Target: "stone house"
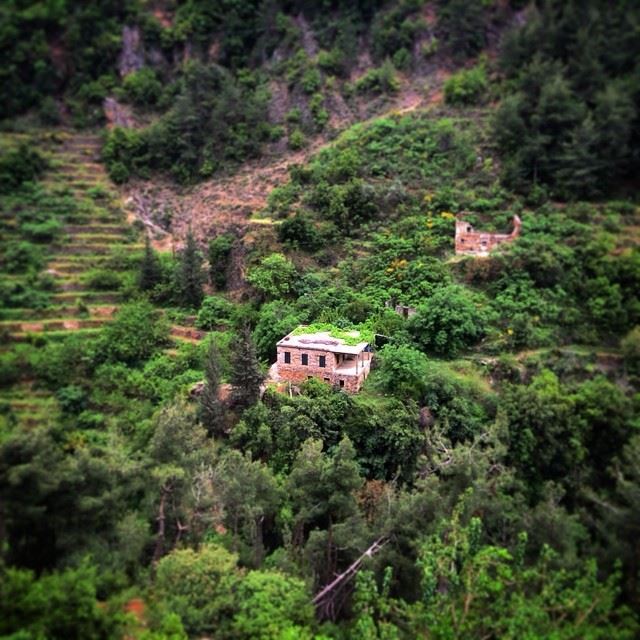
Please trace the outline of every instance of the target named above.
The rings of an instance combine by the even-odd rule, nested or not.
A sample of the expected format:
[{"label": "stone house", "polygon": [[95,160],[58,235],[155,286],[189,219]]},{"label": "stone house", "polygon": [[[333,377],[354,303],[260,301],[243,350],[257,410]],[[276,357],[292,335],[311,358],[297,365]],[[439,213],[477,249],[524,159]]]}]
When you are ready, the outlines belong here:
[{"label": "stone house", "polygon": [[304,333],[304,327],[300,327],[277,342],[277,359],[276,366],[278,379],[294,383],[300,383],[311,378],[316,378],[351,393],[358,393],[370,371],[372,352],[371,345],[366,341],[356,342],[360,335],[357,331],[348,332],[349,340],[337,337],[326,331]]},{"label": "stone house", "polygon": [[459,255],[465,255],[486,256],[497,246],[503,243],[515,240],[521,234],[521,221],[518,215],[514,215],[513,220],[513,230],[510,234],[480,232],[475,230],[470,224],[460,218],[456,219],[455,236],[455,253]]}]

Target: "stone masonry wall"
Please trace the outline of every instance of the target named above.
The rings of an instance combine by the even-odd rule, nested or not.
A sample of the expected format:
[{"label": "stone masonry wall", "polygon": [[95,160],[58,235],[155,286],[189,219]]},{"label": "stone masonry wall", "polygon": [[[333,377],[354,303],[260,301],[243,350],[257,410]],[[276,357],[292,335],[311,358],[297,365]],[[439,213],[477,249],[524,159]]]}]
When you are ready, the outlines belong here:
[{"label": "stone masonry wall", "polygon": [[[279,346],[277,352],[278,375],[283,379],[299,385],[309,378],[314,377],[333,385],[340,386],[340,380],[344,381],[342,388],[351,393],[356,393],[361,387],[368,372],[363,366],[358,375],[342,375],[333,371],[336,366],[336,353],[310,349],[301,349],[297,347]],[[319,356],[326,356],[326,367],[319,367]],[[302,365],[302,353],[308,354],[308,365]],[[289,352],[291,356],[291,363],[285,363],[285,352]]]},{"label": "stone masonry wall", "polygon": [[512,241],[520,235],[521,231],[521,219],[516,215],[513,219],[514,230],[509,234],[477,232],[469,223],[461,219],[456,219],[455,238],[455,254],[485,256],[498,245],[503,243]]}]

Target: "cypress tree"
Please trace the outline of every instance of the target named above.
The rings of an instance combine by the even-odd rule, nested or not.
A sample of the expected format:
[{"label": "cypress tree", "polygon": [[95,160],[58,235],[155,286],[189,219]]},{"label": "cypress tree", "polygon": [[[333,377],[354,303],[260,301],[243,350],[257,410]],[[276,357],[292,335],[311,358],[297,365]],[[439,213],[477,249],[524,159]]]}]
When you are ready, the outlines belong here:
[{"label": "cypress tree", "polygon": [[181,253],[178,268],[177,280],[179,297],[182,304],[189,307],[198,308],[201,304],[203,297],[203,291],[202,287],[204,279],[202,267],[202,257],[198,248],[194,237],[191,231],[188,232],[185,246]]},{"label": "cypress tree", "polygon": [[202,422],[210,435],[223,435],[225,430],[224,409],[223,405],[219,398],[219,389],[221,376],[220,367],[220,355],[215,342],[211,341],[207,353],[205,361],[205,385],[200,400],[200,415]]},{"label": "cypress tree", "polygon": [[140,267],[139,280],[139,288],[143,291],[148,291],[154,288],[157,284],[161,282],[162,276],[161,268],[159,260],[151,245],[148,235],[145,240],[145,250],[142,262]]},{"label": "cypress tree", "polygon": [[232,364],[232,402],[237,408],[244,409],[256,403],[260,395],[260,386],[263,380],[249,326],[245,323],[239,331],[238,341]]}]

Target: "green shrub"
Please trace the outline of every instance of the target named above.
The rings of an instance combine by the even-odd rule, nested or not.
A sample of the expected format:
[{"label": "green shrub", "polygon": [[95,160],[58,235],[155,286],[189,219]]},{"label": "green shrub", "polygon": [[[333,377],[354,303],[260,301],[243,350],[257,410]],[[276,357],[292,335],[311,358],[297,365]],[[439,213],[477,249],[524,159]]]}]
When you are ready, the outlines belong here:
[{"label": "green shrub", "polygon": [[96,269],[91,271],[83,277],[83,279],[89,289],[104,291],[118,290],[122,285],[122,279],[119,273],[106,269]]},{"label": "green shrub", "polygon": [[123,87],[125,94],[130,101],[138,106],[145,107],[150,107],[156,104],[162,92],[162,85],[157,76],[156,72],[152,69],[145,67],[126,76],[123,82]]},{"label": "green shrub", "polygon": [[209,273],[209,277],[211,282],[217,290],[221,290],[226,287],[229,264],[229,258],[236,238],[230,234],[222,234],[210,241],[208,249]]},{"label": "green shrub", "polygon": [[390,60],[386,60],[382,66],[369,70],[355,82],[355,89],[358,93],[365,94],[391,94],[396,93],[399,89],[400,85],[395,72],[394,67]]},{"label": "green shrub", "polygon": [[321,87],[322,81],[321,75],[319,71],[316,67],[310,67],[304,73],[301,80],[301,86],[304,92],[308,94],[313,94]]},{"label": "green shrub", "polygon": [[114,321],[105,326],[98,341],[97,350],[100,358],[114,362],[119,362],[131,365],[136,365],[150,357],[156,350],[167,344],[169,329],[167,321],[148,302],[140,301],[123,306],[117,314]]},{"label": "green shrub", "polygon": [[300,248],[312,251],[319,247],[320,239],[318,232],[309,216],[299,213],[292,217],[285,219],[278,228],[278,237],[279,241],[293,247]]},{"label": "green shrub", "polygon": [[346,72],[347,66],[344,52],[339,47],[334,47],[329,51],[320,51],[317,58],[317,63],[320,69],[321,69],[327,73],[340,77],[344,76]]},{"label": "green shrub", "polygon": [[421,352],[407,345],[394,345],[388,344],[380,352],[380,363],[377,373],[378,383],[383,391],[397,396],[402,399],[413,399],[421,403],[425,392],[425,382],[428,366],[427,357]]},{"label": "green shrub", "polygon": [[409,321],[408,328],[415,342],[424,350],[447,356],[452,356],[478,342],[485,334],[491,314],[490,310],[466,289],[458,285],[449,285],[438,290],[419,307],[416,314]]},{"label": "green shrub", "polygon": [[20,230],[27,239],[38,243],[51,242],[59,235],[62,229],[62,225],[59,221],[52,218],[46,220],[41,222],[24,223],[20,226]]},{"label": "green shrub", "polygon": [[42,250],[39,246],[26,241],[8,241],[2,245],[2,257],[0,257],[0,264],[4,269],[10,273],[23,273],[27,271],[36,271],[41,269],[44,265],[44,258]]},{"label": "green shrub", "polygon": [[412,62],[412,58],[411,54],[409,50],[403,47],[395,52],[392,57],[392,61],[394,66],[399,70],[406,70],[410,67]]},{"label": "green shrub", "polygon": [[282,254],[278,253],[273,253],[262,260],[260,264],[249,269],[247,276],[247,281],[257,290],[266,297],[276,299],[285,297],[289,295],[293,292],[297,277],[297,273],[295,267],[291,261]]},{"label": "green shrub", "polygon": [[220,325],[228,322],[233,312],[233,304],[228,301],[224,298],[220,296],[206,296],[203,301],[200,309],[197,315],[196,326],[200,329],[210,331],[214,330]]},{"label": "green shrub", "polygon": [[483,65],[478,65],[470,69],[463,70],[454,74],[446,80],[444,87],[445,100],[448,104],[457,105],[465,105],[476,104],[481,102],[488,86],[485,68]]},{"label": "green shrub", "polygon": [[23,183],[35,180],[47,168],[48,164],[44,157],[35,149],[26,143],[21,143],[18,148],[6,151],[0,155],[0,193],[8,193],[20,187]]},{"label": "green shrub", "polygon": [[305,136],[303,132],[299,128],[295,128],[289,136],[288,144],[291,150],[299,150],[304,148],[307,144]]}]

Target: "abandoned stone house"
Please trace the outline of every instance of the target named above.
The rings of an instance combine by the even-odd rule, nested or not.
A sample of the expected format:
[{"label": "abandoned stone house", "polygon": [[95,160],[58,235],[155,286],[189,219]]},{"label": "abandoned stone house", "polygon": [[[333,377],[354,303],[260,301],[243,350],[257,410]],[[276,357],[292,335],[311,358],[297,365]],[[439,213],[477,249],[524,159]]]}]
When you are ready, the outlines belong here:
[{"label": "abandoned stone house", "polygon": [[503,243],[512,241],[520,235],[521,229],[521,220],[516,214],[513,218],[513,230],[510,234],[480,232],[475,230],[469,223],[460,218],[456,219],[455,236],[455,253],[464,255],[487,256],[491,250]]},{"label": "abandoned stone house", "polygon": [[[300,383],[311,378],[316,378],[351,393],[358,392],[369,374],[372,354],[371,346],[366,340],[350,345],[343,339],[335,337],[328,331],[304,333],[301,326],[277,342],[277,375],[280,380],[296,383]],[[360,333],[351,331],[349,336],[357,339]]]}]

